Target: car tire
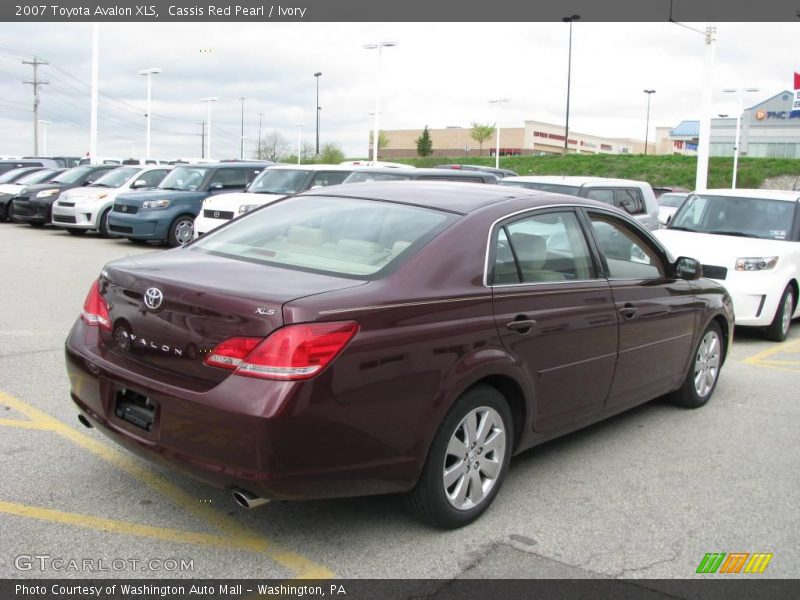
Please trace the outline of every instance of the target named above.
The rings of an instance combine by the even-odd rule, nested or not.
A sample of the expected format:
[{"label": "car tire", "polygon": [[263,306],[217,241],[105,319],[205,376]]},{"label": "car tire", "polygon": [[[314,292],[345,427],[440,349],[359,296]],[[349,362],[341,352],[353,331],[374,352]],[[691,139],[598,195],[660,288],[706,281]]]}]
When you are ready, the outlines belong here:
[{"label": "car tire", "polygon": [[147,240],[140,239],[136,238],[129,238],[131,237],[127,238],[129,242],[139,245],[143,245],[147,243]]},{"label": "car tire", "polygon": [[172,222],[169,229],[167,242],[169,246],[173,247],[182,246],[192,240],[194,236],[194,217],[190,215],[181,215]]},{"label": "car tire", "polygon": [[29,222],[29,225],[36,228],[41,228],[45,226],[45,223],[43,222]]},{"label": "car tire", "polygon": [[0,204],[0,222],[10,221],[10,215],[11,203],[9,202],[4,204]]},{"label": "car tire", "polygon": [[85,235],[87,230],[83,229],[69,228],[66,228],[70,235],[79,236]]},{"label": "car tire", "polygon": [[724,343],[721,330],[718,324],[713,320],[705,330],[695,351],[686,377],[680,388],[669,395],[669,399],[675,404],[687,408],[698,408],[705,405],[712,396],[717,384],[724,354]]},{"label": "car tire", "polygon": [[99,221],[98,231],[100,236],[105,238],[109,236],[109,224],[108,222],[110,217],[111,207],[108,207],[102,214]]},{"label": "car tire", "polygon": [[493,387],[481,385],[466,391],[448,412],[435,436],[420,477],[415,487],[406,497],[407,506],[417,518],[438,528],[452,529],[464,526],[475,520],[489,507],[500,488],[507,470],[513,448],[514,432],[511,412],[505,397]]},{"label": "car tire", "polygon": [[786,339],[791,325],[791,318],[796,305],[796,301],[794,291],[792,285],[787,285],[780,300],[776,313],[772,322],[764,331],[766,338],[772,341],[782,342]]}]

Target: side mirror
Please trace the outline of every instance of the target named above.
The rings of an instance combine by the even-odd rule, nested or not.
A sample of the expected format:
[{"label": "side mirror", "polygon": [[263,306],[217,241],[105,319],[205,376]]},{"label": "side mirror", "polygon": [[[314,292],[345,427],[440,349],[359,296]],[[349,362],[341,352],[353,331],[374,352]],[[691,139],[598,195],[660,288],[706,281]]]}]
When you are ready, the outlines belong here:
[{"label": "side mirror", "polygon": [[89,186],[95,181],[92,179],[88,179],[81,185],[85,186]]},{"label": "side mirror", "polygon": [[224,188],[223,184],[219,182],[214,182],[216,183],[212,183],[209,185],[209,189],[214,190],[220,190]]},{"label": "side mirror", "polygon": [[147,181],[143,179],[139,179],[134,181],[131,185],[131,189],[137,189],[148,186],[147,185]]},{"label": "side mirror", "polygon": [[678,278],[691,281],[699,279],[703,275],[703,271],[701,263],[695,259],[687,257],[680,257],[674,262],[675,273]]},{"label": "side mirror", "polygon": [[667,217],[666,224],[669,225],[669,223],[670,223],[672,219],[672,215],[670,215]]}]

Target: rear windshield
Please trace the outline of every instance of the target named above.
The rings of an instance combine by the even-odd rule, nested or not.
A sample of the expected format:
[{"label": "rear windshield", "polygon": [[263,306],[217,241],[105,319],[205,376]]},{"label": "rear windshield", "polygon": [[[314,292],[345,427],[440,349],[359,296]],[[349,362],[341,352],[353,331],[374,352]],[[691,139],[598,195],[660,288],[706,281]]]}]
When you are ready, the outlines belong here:
[{"label": "rear windshield", "polygon": [[669,228],[686,231],[742,237],[776,240],[790,240],[798,202],[757,198],[730,197],[698,194],[688,197],[671,221]]},{"label": "rear windshield", "polygon": [[190,248],[236,259],[329,274],[366,279],[378,278],[383,271],[420,248],[457,217],[451,214],[432,209],[375,201],[314,196],[292,198],[268,205],[197,241]]},{"label": "rear windshield", "polygon": [[537,182],[515,181],[501,180],[498,184],[503,186],[518,187],[535,190],[572,195],[576,196],[579,195],[580,187],[562,184],[558,184]]},{"label": "rear windshield", "polygon": [[411,179],[410,174],[398,173],[372,172],[352,172],[343,183],[373,182],[376,181],[387,181],[406,180]]}]

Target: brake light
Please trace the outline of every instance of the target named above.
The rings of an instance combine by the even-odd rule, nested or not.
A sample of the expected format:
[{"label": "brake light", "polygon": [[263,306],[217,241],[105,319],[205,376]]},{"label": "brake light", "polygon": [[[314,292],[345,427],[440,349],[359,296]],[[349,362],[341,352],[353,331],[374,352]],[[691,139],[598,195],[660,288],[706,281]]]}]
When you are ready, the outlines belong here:
[{"label": "brake light", "polygon": [[100,293],[99,288],[99,281],[95,280],[90,288],[83,305],[83,309],[80,317],[87,326],[98,326],[102,329],[110,332],[112,330],[110,317],[107,304],[105,300]]},{"label": "brake light", "polygon": [[211,353],[205,358],[204,363],[208,365],[234,370],[240,365],[243,359],[253,351],[263,340],[262,338],[251,338],[237,337],[227,339],[216,346]]},{"label": "brake light", "polygon": [[205,360],[206,364],[235,370],[234,374],[242,376],[281,380],[297,380],[310,379],[319,373],[337,357],[359,330],[358,323],[349,321],[289,325],[277,330],[262,341],[255,338],[231,338],[220,343]]}]

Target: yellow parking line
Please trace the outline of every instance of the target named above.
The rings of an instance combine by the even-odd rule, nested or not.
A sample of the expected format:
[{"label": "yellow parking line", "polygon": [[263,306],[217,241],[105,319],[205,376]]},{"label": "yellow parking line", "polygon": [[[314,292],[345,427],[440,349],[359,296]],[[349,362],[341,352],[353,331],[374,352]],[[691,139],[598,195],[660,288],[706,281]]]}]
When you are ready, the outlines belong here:
[{"label": "yellow parking line", "polygon": [[52,427],[45,424],[33,421],[16,419],[0,419],[0,426],[5,427],[11,427],[24,429],[45,430],[52,430]]},{"label": "yellow parking line", "polygon": [[0,513],[69,525],[112,533],[157,539],[165,541],[194,544],[229,549],[242,549],[236,541],[217,534],[209,534],[143,525],[88,515],[61,511],[8,502],[0,501]]},{"label": "yellow parking line", "polygon": [[43,429],[51,430],[104,460],[151,488],[188,512],[210,524],[237,542],[237,547],[265,555],[278,564],[292,571],[296,577],[306,577],[309,573],[314,578],[327,578],[334,577],[334,573],[324,567],[265,538],[206,505],[200,503],[198,499],[188,494],[159,475],[118,451],[68,426],[40,410],[18,399],[0,391],[0,404],[5,405],[23,414]]},{"label": "yellow parking line", "polygon": [[767,358],[776,354],[787,352],[793,352],[796,346],[800,351],[800,340],[792,340],[777,344],[772,347],[767,349],[747,358],[742,361],[744,364],[759,365]]}]

